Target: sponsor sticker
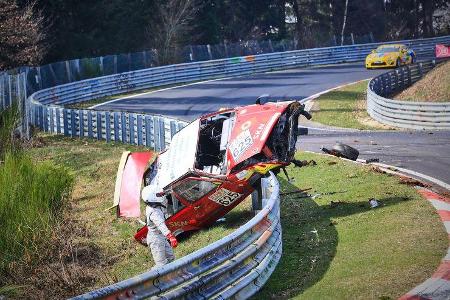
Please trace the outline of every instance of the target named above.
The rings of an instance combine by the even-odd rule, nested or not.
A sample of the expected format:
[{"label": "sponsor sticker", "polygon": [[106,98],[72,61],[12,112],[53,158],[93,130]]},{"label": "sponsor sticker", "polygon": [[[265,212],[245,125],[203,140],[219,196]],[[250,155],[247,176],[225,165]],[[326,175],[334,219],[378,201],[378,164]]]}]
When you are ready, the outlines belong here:
[{"label": "sponsor sticker", "polygon": [[224,206],[228,206],[241,197],[244,194],[242,194],[228,190],[229,189],[222,188],[217,191],[213,194],[208,197],[211,200],[219,204]]},{"label": "sponsor sticker", "polygon": [[231,144],[230,149],[232,156],[235,161],[253,144],[253,140],[251,136],[250,132],[247,128],[247,130],[241,132]]}]

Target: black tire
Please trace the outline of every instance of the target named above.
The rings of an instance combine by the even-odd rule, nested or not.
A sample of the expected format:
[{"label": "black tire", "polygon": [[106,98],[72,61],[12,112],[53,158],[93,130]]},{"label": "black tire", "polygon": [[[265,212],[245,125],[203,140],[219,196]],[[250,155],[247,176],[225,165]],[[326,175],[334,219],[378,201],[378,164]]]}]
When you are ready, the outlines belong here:
[{"label": "black tire", "polygon": [[352,147],[348,145],[340,143],[338,143],[331,149],[338,153],[343,157],[354,161],[358,158],[359,154],[359,151]]},{"label": "black tire", "polygon": [[396,66],[397,68],[401,66],[401,61],[398,57],[396,61]]},{"label": "black tire", "polygon": [[306,127],[298,127],[297,135],[308,135],[308,128]]}]

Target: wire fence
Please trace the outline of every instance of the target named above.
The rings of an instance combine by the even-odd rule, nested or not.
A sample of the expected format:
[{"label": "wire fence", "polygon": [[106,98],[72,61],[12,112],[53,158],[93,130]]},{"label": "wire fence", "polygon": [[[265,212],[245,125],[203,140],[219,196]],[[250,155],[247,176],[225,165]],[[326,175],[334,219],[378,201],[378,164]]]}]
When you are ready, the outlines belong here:
[{"label": "wire fence", "polygon": [[[37,67],[23,67],[7,71],[0,75],[0,93],[4,94],[0,109],[5,105],[8,106],[12,101],[11,92],[8,76],[13,76],[25,72],[26,78],[27,94],[31,94],[39,90],[63,84],[91,78],[138,70],[165,65],[160,59],[161,53],[153,49],[138,52],[70,60],[57,62]],[[173,49],[169,55],[171,59],[168,63],[185,63],[212,60],[235,57],[289,51],[303,49],[304,45],[295,40],[287,40],[273,41],[269,40],[261,41],[252,40],[230,43],[225,41],[219,44],[211,45],[191,45],[178,49]],[[372,34],[357,36],[351,35],[345,37],[345,45],[375,42]],[[322,41],[317,41],[310,47],[326,47],[339,45],[338,39],[334,36]]]}]

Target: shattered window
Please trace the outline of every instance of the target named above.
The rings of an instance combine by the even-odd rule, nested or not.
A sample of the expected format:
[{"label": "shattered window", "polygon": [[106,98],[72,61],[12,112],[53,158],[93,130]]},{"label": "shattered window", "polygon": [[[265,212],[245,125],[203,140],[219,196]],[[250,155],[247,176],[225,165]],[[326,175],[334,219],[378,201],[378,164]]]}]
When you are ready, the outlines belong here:
[{"label": "shattered window", "polygon": [[174,188],[174,191],[188,201],[193,202],[199,199],[217,187],[213,182],[198,180],[190,179],[186,179],[180,184]]}]

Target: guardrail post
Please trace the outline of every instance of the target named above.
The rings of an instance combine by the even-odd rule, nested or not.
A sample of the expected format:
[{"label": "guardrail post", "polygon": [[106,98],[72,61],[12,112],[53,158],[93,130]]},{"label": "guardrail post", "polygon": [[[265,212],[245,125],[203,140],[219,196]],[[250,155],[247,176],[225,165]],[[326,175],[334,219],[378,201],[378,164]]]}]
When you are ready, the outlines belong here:
[{"label": "guardrail post", "polygon": [[71,137],[75,137],[77,135],[76,132],[77,132],[76,127],[76,117],[75,110],[70,110],[71,120]]},{"label": "guardrail post", "polygon": [[143,128],[142,119],[142,115],[137,115],[137,143],[139,146],[143,145]]},{"label": "guardrail post", "polygon": [[421,63],[419,63],[418,66],[419,73],[421,78],[423,77],[423,64]]},{"label": "guardrail post", "polygon": [[84,114],[83,110],[79,109],[78,113],[79,119],[79,137],[82,138],[84,137]]},{"label": "guardrail post", "polygon": [[[145,144],[147,147],[151,147],[151,135],[152,131],[151,128],[152,118],[149,116],[145,116],[145,135],[146,139]],[[156,152],[156,147],[154,147],[154,148]]]},{"label": "guardrail post", "polygon": [[49,108],[49,123],[50,123],[49,127],[49,131],[50,133],[54,133],[54,110],[53,108]]},{"label": "guardrail post", "polygon": [[92,115],[93,113],[90,109],[88,112],[88,138],[93,138],[93,119]]},{"label": "guardrail post", "polygon": [[68,126],[68,111],[67,109],[63,109],[63,132],[65,136],[68,136],[69,135]]},{"label": "guardrail post", "polygon": [[134,114],[130,113],[129,116],[129,144],[131,144],[131,145],[135,144],[135,138],[134,121]]},{"label": "guardrail post", "polygon": [[177,131],[178,133],[177,125],[175,121],[170,121],[170,126],[171,140],[176,133]]},{"label": "guardrail post", "polygon": [[106,111],[108,112],[105,112],[105,134],[106,142],[108,142],[108,144],[111,140],[111,119],[110,112]]},{"label": "guardrail post", "polygon": [[127,132],[126,127],[127,129],[126,122],[126,113],[121,112],[121,127],[122,139],[122,143],[126,143],[127,139]]},{"label": "guardrail post", "polygon": [[113,113],[114,123],[114,140],[115,142],[119,142],[120,141],[119,128],[119,113],[115,112]]},{"label": "guardrail post", "polygon": [[102,123],[102,112],[97,112],[96,115],[97,133],[96,137],[98,141],[102,140],[102,135],[103,137],[102,130],[103,132]]}]

